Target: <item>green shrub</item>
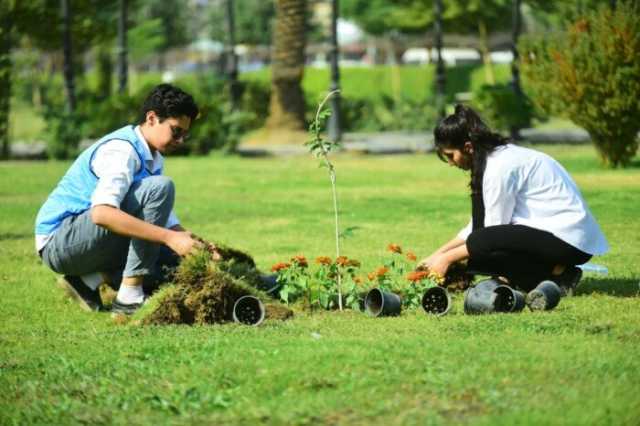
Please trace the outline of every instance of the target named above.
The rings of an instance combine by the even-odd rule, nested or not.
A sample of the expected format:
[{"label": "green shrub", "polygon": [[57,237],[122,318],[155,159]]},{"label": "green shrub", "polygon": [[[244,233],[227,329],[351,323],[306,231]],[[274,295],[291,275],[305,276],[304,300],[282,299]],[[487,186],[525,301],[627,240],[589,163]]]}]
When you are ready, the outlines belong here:
[{"label": "green shrub", "polygon": [[509,84],[498,84],[494,85],[483,85],[473,93],[473,101],[484,117],[490,121],[492,125],[498,128],[507,130],[515,128],[519,128],[530,127],[532,119],[534,115],[534,109],[530,100],[524,93],[520,96],[517,96]]},{"label": "green shrub", "polygon": [[637,7],[629,2],[619,1],[616,11],[603,7],[578,19],[561,32],[544,37],[523,39],[520,45],[523,74],[533,91],[533,99],[547,112],[566,116],[588,131],[604,164],[613,167],[628,165],[638,150],[637,134],[640,129],[640,32],[640,15]]},{"label": "green shrub", "polygon": [[60,108],[50,108],[45,115],[46,123],[46,134],[47,152],[50,157],[57,159],[68,159],[75,155],[81,138],[80,123],[80,116],[76,113],[67,111],[64,107]]}]

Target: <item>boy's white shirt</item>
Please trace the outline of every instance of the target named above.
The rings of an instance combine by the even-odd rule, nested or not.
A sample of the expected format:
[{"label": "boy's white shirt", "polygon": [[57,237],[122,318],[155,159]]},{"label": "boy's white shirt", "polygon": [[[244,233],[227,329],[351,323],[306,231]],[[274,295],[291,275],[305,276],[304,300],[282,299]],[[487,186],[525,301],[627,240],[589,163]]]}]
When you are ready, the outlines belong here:
[{"label": "boy's white shirt", "polygon": [[[116,139],[106,142],[97,149],[91,163],[91,169],[99,179],[91,198],[91,207],[98,205],[110,205],[118,209],[133,182],[134,176],[141,167],[146,167],[149,172],[153,173],[162,168],[164,160],[162,155],[158,152],[152,153],[138,125],[134,130],[138,138],[143,142],[144,150],[144,165],[140,165],[140,158],[131,144],[124,140]],[[36,250],[40,251],[56,232],[46,235],[36,235]],[[173,210],[165,227],[170,228],[180,223]]]},{"label": "boy's white shirt", "polygon": [[[556,160],[541,152],[509,144],[498,148],[488,156],[483,181],[483,199],[485,206],[485,227],[503,224],[519,224],[550,232],[560,239],[589,254],[596,255],[604,254],[609,248],[607,241],[575,183],[566,171]],[[472,229],[472,221],[457,234],[459,238],[466,240]]]}]

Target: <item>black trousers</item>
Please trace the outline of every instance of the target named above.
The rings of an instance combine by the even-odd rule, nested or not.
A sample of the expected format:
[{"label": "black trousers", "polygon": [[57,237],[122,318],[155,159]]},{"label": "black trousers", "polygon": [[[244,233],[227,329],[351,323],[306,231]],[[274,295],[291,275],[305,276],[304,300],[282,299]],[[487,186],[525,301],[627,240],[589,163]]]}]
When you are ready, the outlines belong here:
[{"label": "black trousers", "polygon": [[522,225],[497,225],[474,230],[468,237],[466,242],[469,253],[468,268],[469,273],[507,277],[513,286],[518,287],[526,291],[533,289],[541,281],[552,278],[550,274],[556,265],[574,266],[587,262],[592,256],[572,246],[548,232]]}]

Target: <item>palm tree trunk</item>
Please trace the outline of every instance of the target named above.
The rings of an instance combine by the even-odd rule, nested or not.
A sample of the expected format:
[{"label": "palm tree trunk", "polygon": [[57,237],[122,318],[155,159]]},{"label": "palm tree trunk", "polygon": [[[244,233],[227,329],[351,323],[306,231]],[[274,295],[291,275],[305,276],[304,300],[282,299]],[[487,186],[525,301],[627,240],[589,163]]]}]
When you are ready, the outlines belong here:
[{"label": "palm tree trunk", "polygon": [[307,4],[306,0],[275,0],[276,16],[273,46],[272,69],[272,90],[270,104],[270,114],[266,124],[267,128],[276,128],[294,130],[303,130],[305,126],[304,119],[305,103],[301,83],[304,71]]},{"label": "palm tree trunk", "polygon": [[4,4],[0,6],[0,141],[1,147],[0,158],[7,159],[9,156],[9,121],[11,90],[11,78],[12,66],[10,54],[11,46],[11,34],[13,27],[8,4]]}]

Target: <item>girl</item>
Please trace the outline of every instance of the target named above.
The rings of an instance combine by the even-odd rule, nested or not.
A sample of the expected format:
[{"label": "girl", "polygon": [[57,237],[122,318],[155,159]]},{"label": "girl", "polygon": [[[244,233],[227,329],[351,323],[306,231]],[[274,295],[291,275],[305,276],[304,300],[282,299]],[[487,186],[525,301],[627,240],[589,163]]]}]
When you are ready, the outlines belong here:
[{"label": "girl", "polygon": [[455,237],[422,261],[421,265],[444,276],[452,263],[468,258],[468,272],[504,277],[512,285],[527,291],[532,289],[542,280],[549,279],[555,282],[567,293],[571,293],[581,278],[581,270],[575,266],[585,263],[594,255],[599,255],[608,251],[608,243],[571,177],[559,163],[544,153],[511,144],[509,140],[490,130],[474,110],[462,105],[457,105],[454,113],[441,121],[434,131],[436,149],[439,157],[451,165],[470,172],[472,219]]}]

